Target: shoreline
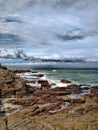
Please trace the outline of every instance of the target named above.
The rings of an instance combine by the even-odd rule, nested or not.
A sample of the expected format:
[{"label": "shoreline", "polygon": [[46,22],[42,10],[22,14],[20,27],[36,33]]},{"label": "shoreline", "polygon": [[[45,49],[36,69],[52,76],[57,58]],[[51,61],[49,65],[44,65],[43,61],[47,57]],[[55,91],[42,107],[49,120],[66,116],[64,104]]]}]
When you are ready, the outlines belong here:
[{"label": "shoreline", "polygon": [[[48,118],[52,120],[52,119],[56,118],[55,123],[58,122],[58,120],[59,116],[61,118],[65,118],[65,123],[66,125],[66,120],[70,118],[72,121],[73,119],[77,120],[77,117],[81,117],[80,120],[86,116],[90,117],[89,121],[93,116],[95,124],[94,123],[95,127],[98,128],[96,123],[98,118],[94,118],[98,115],[98,86],[90,86],[92,87],[74,84],[70,81],[65,79],[63,79],[59,81],[62,86],[59,86],[55,83],[49,82],[43,73],[27,70],[9,70],[5,67],[1,66],[0,71],[0,88],[1,92],[0,97],[1,95],[0,106],[0,118],[3,122],[5,127],[5,123],[4,119],[6,116],[9,123],[10,124],[7,124],[9,128],[14,130],[16,129],[13,124],[12,122],[16,123],[18,119],[19,122],[21,122],[23,118],[27,120],[27,122],[29,121],[37,120],[36,124],[39,122],[39,118],[42,118],[44,123],[49,122]],[[29,122],[29,124],[31,128],[36,127],[37,130],[40,130],[40,125],[37,129],[37,124],[35,125],[34,123],[32,124]],[[71,125],[69,120],[69,126],[65,127],[69,129]],[[26,130],[27,130],[29,126],[25,123]],[[20,129],[20,125],[18,125],[16,130]],[[89,130],[97,130],[97,129],[93,129],[93,127],[91,127],[91,129]],[[47,117],[47,121],[43,118],[46,116]],[[80,129],[79,127],[79,130],[87,130],[85,129]],[[86,120],[85,124],[89,123]],[[75,122],[77,127],[78,127],[77,122]],[[63,130],[62,127],[58,130]],[[47,130],[49,126],[46,126],[48,127],[44,130]],[[2,98],[6,98],[3,100],[2,102]],[[94,125],[91,123],[90,122],[91,126]],[[4,130],[3,127],[0,130]],[[22,125],[21,129],[24,128]],[[83,94],[82,96],[81,98],[81,94]],[[13,122],[13,118],[15,119]],[[74,125],[73,123],[73,127],[74,129]],[[50,126],[52,123],[51,121]],[[62,122],[59,121],[62,124]],[[83,92],[85,91],[86,93]]]}]

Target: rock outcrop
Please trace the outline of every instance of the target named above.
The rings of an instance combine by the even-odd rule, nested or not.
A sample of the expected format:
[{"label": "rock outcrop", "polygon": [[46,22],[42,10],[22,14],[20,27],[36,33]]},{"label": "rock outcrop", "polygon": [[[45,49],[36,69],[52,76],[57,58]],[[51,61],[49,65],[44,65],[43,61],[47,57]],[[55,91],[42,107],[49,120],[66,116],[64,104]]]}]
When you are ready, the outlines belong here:
[{"label": "rock outcrop", "polygon": [[[72,82],[67,80],[63,80],[60,82],[65,83],[70,83],[67,87],[58,87],[52,88],[51,85],[48,80],[44,80],[40,79],[45,75],[37,73],[38,74],[33,73],[31,74],[37,78],[30,80],[15,75],[19,73],[23,74],[31,72],[30,70],[19,70],[13,71],[9,70],[5,67],[0,66],[0,130],[20,130],[24,129],[25,130],[98,130],[98,86],[95,86],[91,87],[91,91],[91,93],[90,94],[86,94],[81,98],[72,98],[68,95],[73,94],[78,95],[84,92],[82,90],[86,90],[90,89],[90,88],[84,88],[83,89],[81,85],[71,84],[71,83]],[[36,85],[40,85],[42,87],[37,87]],[[33,87],[32,85],[31,87],[29,83],[33,84]]]}]

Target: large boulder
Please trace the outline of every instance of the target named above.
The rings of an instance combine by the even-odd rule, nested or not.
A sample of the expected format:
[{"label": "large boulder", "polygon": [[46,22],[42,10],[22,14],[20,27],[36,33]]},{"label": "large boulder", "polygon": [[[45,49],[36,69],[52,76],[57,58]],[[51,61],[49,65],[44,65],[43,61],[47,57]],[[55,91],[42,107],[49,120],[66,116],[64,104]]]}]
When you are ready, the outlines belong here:
[{"label": "large boulder", "polygon": [[41,84],[43,83],[48,84],[48,81],[46,80],[38,80],[38,83]]}]

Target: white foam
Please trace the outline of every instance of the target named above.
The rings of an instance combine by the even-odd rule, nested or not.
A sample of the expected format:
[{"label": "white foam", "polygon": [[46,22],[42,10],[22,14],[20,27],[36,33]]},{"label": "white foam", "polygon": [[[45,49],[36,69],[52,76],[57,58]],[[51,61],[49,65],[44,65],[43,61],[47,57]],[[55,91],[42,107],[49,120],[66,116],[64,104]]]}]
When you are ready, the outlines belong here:
[{"label": "white foam", "polygon": [[56,72],[58,70],[53,70],[51,71]]}]

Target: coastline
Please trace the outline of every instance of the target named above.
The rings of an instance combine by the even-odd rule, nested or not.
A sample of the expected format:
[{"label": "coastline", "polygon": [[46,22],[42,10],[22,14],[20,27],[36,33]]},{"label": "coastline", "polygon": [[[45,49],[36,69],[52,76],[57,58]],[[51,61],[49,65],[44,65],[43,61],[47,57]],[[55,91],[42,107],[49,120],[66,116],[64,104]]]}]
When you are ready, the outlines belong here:
[{"label": "coastline", "polygon": [[[89,130],[97,130],[98,126],[98,86],[93,86],[89,87],[81,85],[74,84],[70,81],[65,79],[60,80],[58,86],[56,83],[48,81],[43,73],[27,70],[9,70],[5,67],[1,66],[0,69],[0,88],[1,92],[0,97],[1,95],[0,110],[0,124],[4,123],[3,124],[0,129],[1,130],[5,130],[6,127],[10,130],[19,130],[23,129],[26,130],[30,129],[39,130],[43,129],[44,130],[55,130],[53,129],[62,130],[72,129],[75,130],[88,130],[88,126],[89,126]],[[8,124],[5,120],[4,120],[6,116]],[[83,92],[83,95],[79,97],[78,95],[81,95]]]}]

